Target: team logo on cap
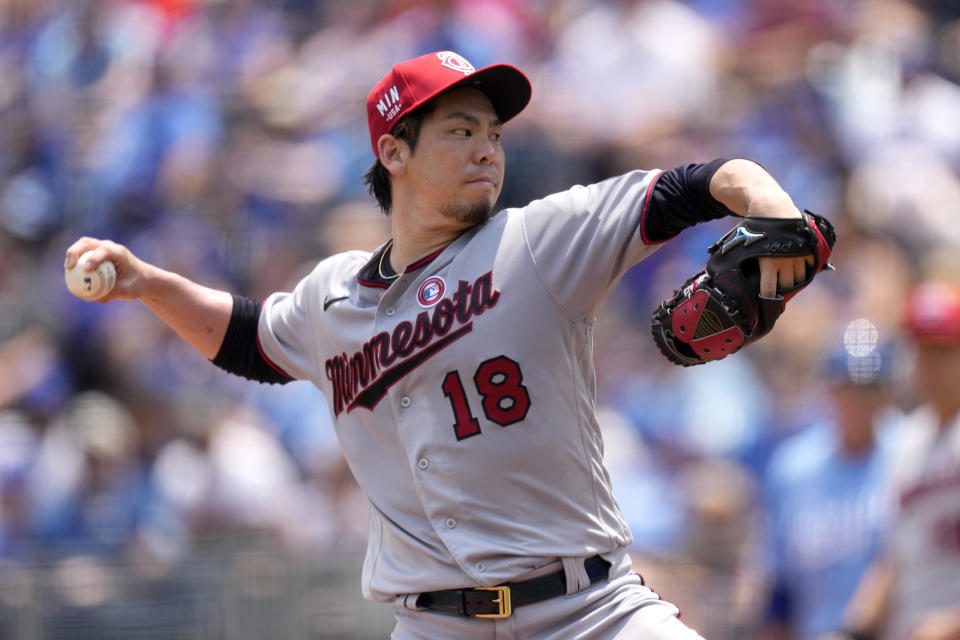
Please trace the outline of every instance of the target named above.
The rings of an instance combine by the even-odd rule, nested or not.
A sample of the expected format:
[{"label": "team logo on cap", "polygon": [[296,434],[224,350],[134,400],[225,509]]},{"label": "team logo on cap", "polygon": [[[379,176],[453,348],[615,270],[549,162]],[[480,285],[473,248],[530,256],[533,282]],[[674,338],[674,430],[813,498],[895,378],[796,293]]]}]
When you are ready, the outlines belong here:
[{"label": "team logo on cap", "polygon": [[475,72],[473,65],[457,53],[449,51],[443,51],[436,54],[442,65],[443,66],[462,73],[465,75],[469,75]]},{"label": "team logo on cap", "polygon": [[376,105],[379,114],[389,121],[399,113],[402,108],[400,93],[397,85],[393,85],[390,89],[383,93]]},{"label": "team logo on cap", "polygon": [[417,296],[417,300],[421,307],[428,308],[436,304],[442,297],[445,290],[445,283],[443,279],[439,277],[431,277],[424,281],[419,288]]}]

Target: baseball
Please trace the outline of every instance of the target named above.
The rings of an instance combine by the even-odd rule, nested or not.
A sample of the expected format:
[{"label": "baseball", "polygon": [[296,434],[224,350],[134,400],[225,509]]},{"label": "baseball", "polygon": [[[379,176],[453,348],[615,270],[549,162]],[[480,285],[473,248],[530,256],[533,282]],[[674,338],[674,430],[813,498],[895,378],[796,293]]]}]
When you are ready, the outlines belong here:
[{"label": "baseball", "polygon": [[71,269],[65,270],[65,280],[68,290],[76,296],[86,300],[96,300],[107,294],[113,287],[116,281],[116,267],[110,260],[102,262],[94,271],[85,271],[82,266],[92,252],[88,251],[81,256]]}]

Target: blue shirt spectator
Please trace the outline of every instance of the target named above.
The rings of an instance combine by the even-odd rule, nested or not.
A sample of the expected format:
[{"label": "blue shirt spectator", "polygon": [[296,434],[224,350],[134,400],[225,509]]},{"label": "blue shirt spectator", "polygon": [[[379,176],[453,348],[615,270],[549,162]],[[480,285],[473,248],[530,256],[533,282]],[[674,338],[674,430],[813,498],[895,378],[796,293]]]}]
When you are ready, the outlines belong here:
[{"label": "blue shirt spectator", "polygon": [[[888,363],[881,364],[879,348],[857,358],[843,347],[829,360],[828,375],[836,416],[818,423],[784,441],[772,454],[766,477],[769,517],[768,564],[771,589],[768,616],[768,638],[810,639],[842,626],[843,612],[865,569],[878,553],[889,519],[887,492],[897,414],[889,409],[885,391],[892,368]],[[889,361],[889,351],[884,350],[883,356]]]}]

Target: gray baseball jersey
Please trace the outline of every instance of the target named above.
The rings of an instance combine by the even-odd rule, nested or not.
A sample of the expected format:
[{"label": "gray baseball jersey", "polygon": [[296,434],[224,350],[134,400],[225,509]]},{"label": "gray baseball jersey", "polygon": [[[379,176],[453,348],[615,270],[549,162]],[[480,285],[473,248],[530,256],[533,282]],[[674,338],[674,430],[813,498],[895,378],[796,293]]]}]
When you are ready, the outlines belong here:
[{"label": "gray baseball jersey", "polygon": [[883,637],[893,640],[908,637],[923,617],[938,609],[960,606],[960,416],[956,416],[948,427],[940,430],[937,417],[930,408],[922,407],[910,416],[902,432],[903,440],[898,447],[896,477],[899,510],[890,539],[890,553],[895,573],[892,615]]},{"label": "gray baseball jersey", "polygon": [[605,297],[625,271],[657,248],[643,240],[642,222],[655,172],[636,171],[589,186],[578,186],[519,208],[502,211],[437,253],[414,263],[388,285],[363,276],[375,272],[381,252],[348,252],[325,259],[289,293],[272,294],[264,303],[258,335],[263,355],[291,376],[311,381],[326,394],[346,460],[370,502],[370,532],[363,574],[364,596],[388,601],[398,594],[504,583],[561,557],[600,554],[628,545],[632,538],[613,496],[602,458],[602,440],[595,413],[595,380],[592,351],[592,323]]}]

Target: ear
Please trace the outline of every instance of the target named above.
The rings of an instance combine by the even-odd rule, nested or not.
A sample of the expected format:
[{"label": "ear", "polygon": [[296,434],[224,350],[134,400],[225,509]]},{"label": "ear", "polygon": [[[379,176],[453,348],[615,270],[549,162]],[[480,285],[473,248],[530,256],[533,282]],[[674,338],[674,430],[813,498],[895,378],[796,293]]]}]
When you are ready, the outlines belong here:
[{"label": "ear", "polygon": [[379,139],[377,144],[378,150],[378,155],[381,163],[391,174],[397,176],[405,174],[406,161],[410,154],[408,145],[402,140],[390,134],[384,134]]}]

